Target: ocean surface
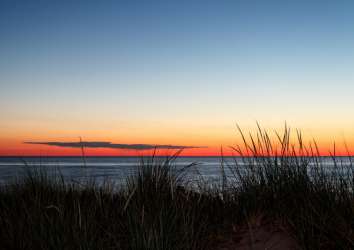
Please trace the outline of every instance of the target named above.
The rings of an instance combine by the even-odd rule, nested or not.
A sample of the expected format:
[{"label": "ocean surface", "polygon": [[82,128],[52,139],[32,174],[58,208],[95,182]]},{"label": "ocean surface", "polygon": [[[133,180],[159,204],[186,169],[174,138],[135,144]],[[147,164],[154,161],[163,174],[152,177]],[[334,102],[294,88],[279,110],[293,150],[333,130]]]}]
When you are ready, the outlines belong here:
[{"label": "ocean surface", "polygon": [[[62,175],[66,181],[80,182],[84,180],[93,180],[99,184],[106,180],[112,181],[118,183],[124,183],[126,177],[132,175],[136,170],[142,158],[136,157],[86,157],[84,161],[82,157],[0,157],[0,183],[4,184],[22,177],[28,170],[39,169],[44,169],[50,175]],[[217,182],[221,180],[221,165],[222,159],[219,157],[178,157],[174,163],[176,169],[180,169],[190,164],[195,163],[196,165],[189,168],[186,177],[191,181],[199,179],[211,182]],[[241,166],[243,161],[239,158],[224,157],[224,168],[227,174],[232,175],[228,169],[227,164],[234,164],[235,159]],[[322,165],[329,169],[334,167],[333,159],[329,157],[321,157]],[[347,157],[336,157],[337,163],[344,165],[349,165],[351,160]]]}]

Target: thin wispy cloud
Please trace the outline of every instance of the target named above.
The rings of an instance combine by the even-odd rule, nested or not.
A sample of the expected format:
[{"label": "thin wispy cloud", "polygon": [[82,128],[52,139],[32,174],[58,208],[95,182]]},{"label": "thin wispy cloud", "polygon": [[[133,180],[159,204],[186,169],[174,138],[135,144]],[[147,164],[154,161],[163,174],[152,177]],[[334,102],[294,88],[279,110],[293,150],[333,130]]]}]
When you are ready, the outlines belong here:
[{"label": "thin wispy cloud", "polygon": [[26,141],[23,143],[28,144],[44,145],[61,147],[78,148],[82,147],[91,148],[102,148],[121,149],[140,150],[163,149],[181,149],[204,148],[208,148],[204,146],[195,146],[173,145],[168,145],[140,144],[118,144],[110,142],[99,141],[95,141],[89,142],[90,141],[74,142],[57,142],[59,141],[53,142],[55,141],[49,142],[40,142]]}]

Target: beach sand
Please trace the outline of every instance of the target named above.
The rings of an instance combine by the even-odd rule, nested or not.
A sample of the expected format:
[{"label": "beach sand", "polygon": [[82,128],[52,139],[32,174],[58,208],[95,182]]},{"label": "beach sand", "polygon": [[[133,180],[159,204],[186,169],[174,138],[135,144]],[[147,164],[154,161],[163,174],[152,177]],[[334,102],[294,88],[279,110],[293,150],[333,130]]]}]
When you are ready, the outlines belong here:
[{"label": "beach sand", "polygon": [[257,215],[249,219],[248,224],[239,226],[234,226],[234,228],[230,238],[226,240],[220,244],[218,250],[231,250],[235,249],[240,250],[266,250],[264,249],[273,250],[290,250],[301,249],[295,239],[291,237],[288,227],[284,226],[284,223],[272,220],[267,219],[261,215]]}]

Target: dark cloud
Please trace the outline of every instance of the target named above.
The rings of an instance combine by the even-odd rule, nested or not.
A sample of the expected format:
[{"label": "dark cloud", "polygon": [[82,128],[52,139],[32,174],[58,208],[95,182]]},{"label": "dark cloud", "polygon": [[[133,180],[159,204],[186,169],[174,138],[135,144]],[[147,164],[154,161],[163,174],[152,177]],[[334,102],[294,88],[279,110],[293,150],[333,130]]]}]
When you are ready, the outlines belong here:
[{"label": "dark cloud", "polygon": [[23,143],[28,144],[36,144],[53,146],[62,147],[79,148],[83,146],[83,147],[90,148],[101,148],[124,149],[141,150],[160,149],[181,149],[202,148],[207,148],[203,146],[194,146],[172,145],[164,145],[142,144],[119,144],[108,142],[96,141],[90,142],[86,141],[80,142],[36,142],[28,141]]}]

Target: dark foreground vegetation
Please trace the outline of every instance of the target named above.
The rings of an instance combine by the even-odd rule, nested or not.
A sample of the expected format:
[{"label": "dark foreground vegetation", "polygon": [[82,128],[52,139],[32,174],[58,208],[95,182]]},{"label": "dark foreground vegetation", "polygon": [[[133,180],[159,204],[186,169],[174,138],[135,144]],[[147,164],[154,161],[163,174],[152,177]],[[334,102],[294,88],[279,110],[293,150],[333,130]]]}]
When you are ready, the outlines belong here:
[{"label": "dark foreground vegetation", "polygon": [[189,166],[178,170],[173,163],[177,155],[162,160],[158,157],[145,158],[137,168],[137,173],[126,179],[126,185],[120,189],[108,184],[103,185],[66,183],[59,178],[47,177],[45,172],[30,170],[25,178],[0,188],[0,249],[163,249],[167,250],[180,249],[218,249],[219,244],[233,234],[237,228],[247,224],[252,216],[260,214],[272,221],[280,221],[302,249],[354,249],[354,198],[353,193],[354,183],[352,166],[334,162],[334,167],[328,168],[318,156],[315,144],[304,147],[300,133],[296,145],[292,145],[288,128],[278,139],[278,143],[272,143],[267,133],[260,129],[257,135],[244,140],[244,145],[233,149],[242,156],[242,162],[226,163],[221,164],[220,185],[211,185],[203,182],[193,183],[186,182]]}]

